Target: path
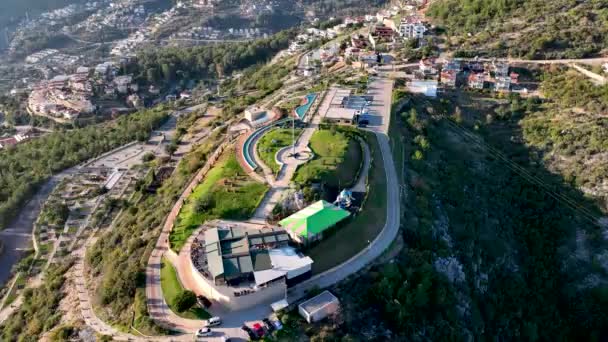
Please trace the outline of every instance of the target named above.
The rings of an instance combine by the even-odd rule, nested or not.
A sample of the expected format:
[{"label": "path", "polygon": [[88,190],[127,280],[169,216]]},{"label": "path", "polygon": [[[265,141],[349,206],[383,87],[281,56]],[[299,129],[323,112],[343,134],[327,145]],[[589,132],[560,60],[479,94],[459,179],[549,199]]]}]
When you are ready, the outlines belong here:
[{"label": "path", "polygon": [[568,65],[576,70],[580,73],[587,77],[595,84],[600,86],[604,85],[608,82],[607,81],[606,77],[603,76],[586,69],[574,63],[569,63]]},{"label": "path", "polygon": [[4,244],[4,250],[0,255],[0,285],[4,284],[10,277],[12,268],[23,256],[26,250],[29,249],[32,241],[32,232],[34,224],[41,210],[42,206],[54,188],[61,180],[75,171],[75,168],[71,168],[52,177],[44,183],[32,198],[25,205],[20,211],[18,216],[13,221],[6,229],[0,231],[0,238]]},{"label": "path", "polygon": [[[257,207],[251,220],[253,222],[264,223],[276,205],[281,199],[285,192],[289,189],[289,185],[293,177],[298,166],[304,164],[307,160],[298,159],[291,156],[294,149],[292,145],[277,152],[277,159],[284,164],[275,180],[273,177],[267,177],[271,189],[266,193],[259,206]],[[318,128],[321,121],[321,117],[318,111],[313,114],[311,122],[303,131],[295,143],[295,151],[302,154],[306,153],[311,155],[312,151],[308,147],[311,137]],[[264,164],[259,160],[255,160],[260,165]],[[253,153],[254,157],[257,158],[257,153]]]},{"label": "path", "polygon": [[371,163],[371,153],[368,144],[362,139],[358,139],[361,145],[363,153],[363,165],[359,173],[357,181],[354,186],[350,190],[353,192],[366,192],[367,182],[367,178],[369,170]]}]

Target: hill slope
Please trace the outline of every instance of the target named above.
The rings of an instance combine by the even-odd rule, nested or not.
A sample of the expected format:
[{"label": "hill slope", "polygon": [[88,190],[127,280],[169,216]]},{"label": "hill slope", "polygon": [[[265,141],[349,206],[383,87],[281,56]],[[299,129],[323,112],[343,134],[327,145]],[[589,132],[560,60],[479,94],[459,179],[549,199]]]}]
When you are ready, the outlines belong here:
[{"label": "hill slope", "polygon": [[608,2],[600,0],[576,1],[566,0],[438,0],[428,8],[427,15],[433,19],[434,23],[444,28],[449,36],[449,45],[463,55],[478,55],[526,57],[537,59],[576,58],[590,57],[599,54],[608,47]]}]

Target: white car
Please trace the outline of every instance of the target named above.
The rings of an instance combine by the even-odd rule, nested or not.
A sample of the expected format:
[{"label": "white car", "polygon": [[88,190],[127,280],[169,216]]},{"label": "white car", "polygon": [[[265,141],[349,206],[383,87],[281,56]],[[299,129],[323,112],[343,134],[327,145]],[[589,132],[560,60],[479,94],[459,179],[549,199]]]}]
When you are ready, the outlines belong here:
[{"label": "white car", "polygon": [[197,329],[196,336],[197,338],[204,337],[208,337],[212,335],[213,333],[210,328],[204,327],[206,328],[202,328],[198,330]]},{"label": "white car", "polygon": [[214,316],[216,317],[212,317],[206,320],[205,325],[207,327],[209,327],[221,325],[222,322],[220,317]]}]

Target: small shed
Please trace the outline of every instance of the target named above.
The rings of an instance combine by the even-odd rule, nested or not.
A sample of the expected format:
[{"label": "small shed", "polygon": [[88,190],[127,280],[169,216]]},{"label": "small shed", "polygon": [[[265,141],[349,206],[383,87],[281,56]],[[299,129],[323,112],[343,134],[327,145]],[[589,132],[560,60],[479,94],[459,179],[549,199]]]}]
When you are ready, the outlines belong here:
[{"label": "small shed", "polygon": [[309,323],[317,322],[337,312],[340,306],[338,298],[336,297],[330,292],[326,290],[320,294],[298,305],[298,310],[301,316]]}]

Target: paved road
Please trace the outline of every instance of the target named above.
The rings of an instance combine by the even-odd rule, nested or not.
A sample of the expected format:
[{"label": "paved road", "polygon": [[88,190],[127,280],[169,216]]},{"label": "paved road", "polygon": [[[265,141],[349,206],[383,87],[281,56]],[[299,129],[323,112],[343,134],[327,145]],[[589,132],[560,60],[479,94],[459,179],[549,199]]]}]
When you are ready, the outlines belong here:
[{"label": "paved road", "polygon": [[358,179],[354,186],[350,190],[353,192],[366,192],[367,179],[369,170],[371,163],[371,153],[368,144],[362,139],[358,139],[362,147],[363,153],[363,165],[359,174]]},{"label": "paved road", "polygon": [[387,218],[384,228],[365,250],[361,251],[347,261],[304,282],[297,285],[289,290],[288,297],[290,303],[297,301],[304,297],[307,291],[316,287],[324,288],[340,282],[350,275],[361,270],[384,252],[396,238],[400,227],[400,187],[392,155],[388,133],[390,122],[393,82],[392,80],[376,77],[370,82],[368,93],[374,96],[374,103],[370,108],[370,112],[374,117],[374,122],[370,122],[368,130],[374,132],[379,144],[387,179]]}]

